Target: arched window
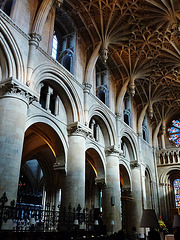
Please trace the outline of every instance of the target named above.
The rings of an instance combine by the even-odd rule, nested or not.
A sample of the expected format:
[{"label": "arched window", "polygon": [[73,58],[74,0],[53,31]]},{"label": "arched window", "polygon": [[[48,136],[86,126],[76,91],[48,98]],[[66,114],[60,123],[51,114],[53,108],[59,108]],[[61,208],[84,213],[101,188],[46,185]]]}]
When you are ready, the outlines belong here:
[{"label": "arched window", "polygon": [[131,99],[129,94],[127,93],[126,92],[124,99],[124,122],[129,126],[131,126]]},{"label": "arched window", "polygon": [[54,34],[56,37],[56,43],[53,37],[53,41],[55,44],[55,48],[57,42],[57,48],[53,49],[51,50],[54,51],[56,50],[56,54],[52,53],[55,55],[53,57],[65,67],[69,72],[73,74],[73,65],[75,49],[76,41],[76,36],[74,26],[71,20],[68,15],[64,10],[60,8],[56,12],[54,28]]},{"label": "arched window", "polygon": [[142,126],[143,139],[148,142],[148,127],[147,116],[145,115]]},{"label": "arched window", "polygon": [[58,47],[58,41],[56,36],[54,33],[53,37],[52,50],[52,54],[51,54],[54,59],[57,59]]},{"label": "arched window", "polygon": [[180,179],[175,179],[174,184],[174,188],[175,202],[176,208],[180,208]]},{"label": "arched window", "polygon": [[96,95],[105,105],[109,106],[109,87],[108,72],[107,67],[103,61],[99,58],[96,64]]},{"label": "arched window", "polygon": [[93,118],[92,118],[89,124],[89,128],[93,129],[92,130],[93,138],[96,139],[94,140],[98,142],[99,140],[99,126]]},{"label": "arched window", "polygon": [[42,107],[43,108],[50,112],[54,115],[58,115],[59,99],[59,98],[55,90],[50,86],[46,83],[44,83],[42,89],[41,87],[40,96],[40,103]]},{"label": "arched window", "polygon": [[168,129],[169,135],[169,140],[173,142],[176,146],[177,147],[179,147],[180,145],[180,121],[178,120],[174,120],[173,119],[171,128]]}]

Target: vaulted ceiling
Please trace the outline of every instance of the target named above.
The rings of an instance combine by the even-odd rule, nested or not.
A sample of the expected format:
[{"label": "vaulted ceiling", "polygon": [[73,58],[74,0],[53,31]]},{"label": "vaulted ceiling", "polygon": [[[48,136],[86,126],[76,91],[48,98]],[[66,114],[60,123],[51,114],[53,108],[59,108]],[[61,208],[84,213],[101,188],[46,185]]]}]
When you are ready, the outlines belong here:
[{"label": "vaulted ceiling", "polygon": [[[115,82],[117,91],[116,93],[117,97],[123,85],[128,80],[128,88],[131,94],[134,98],[137,104],[138,113],[140,114],[144,106],[148,103],[149,107],[150,116],[153,122],[157,122],[164,118],[169,122],[174,117],[178,117],[180,106],[180,0],[64,0],[62,7],[72,18],[77,29],[86,44],[87,49],[87,56],[90,57],[94,49],[99,42],[102,41],[101,55],[104,59],[108,67]],[[104,53],[107,53],[107,59]]]}]

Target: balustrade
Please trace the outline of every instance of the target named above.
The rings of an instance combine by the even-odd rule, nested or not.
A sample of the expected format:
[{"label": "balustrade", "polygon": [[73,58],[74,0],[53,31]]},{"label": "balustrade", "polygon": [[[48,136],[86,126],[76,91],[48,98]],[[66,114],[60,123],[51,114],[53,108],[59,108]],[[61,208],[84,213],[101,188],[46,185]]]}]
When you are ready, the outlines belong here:
[{"label": "balustrade", "polygon": [[174,149],[166,149],[165,151],[165,149],[157,151],[157,164],[160,165],[175,164],[179,164],[180,162],[180,150],[179,150],[175,148],[176,149],[172,148]]}]

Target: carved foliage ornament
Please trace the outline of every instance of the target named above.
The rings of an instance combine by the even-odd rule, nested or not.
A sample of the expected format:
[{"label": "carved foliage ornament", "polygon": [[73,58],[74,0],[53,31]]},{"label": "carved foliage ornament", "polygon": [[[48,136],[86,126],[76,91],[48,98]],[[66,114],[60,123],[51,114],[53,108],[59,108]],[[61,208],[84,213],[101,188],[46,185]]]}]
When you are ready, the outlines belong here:
[{"label": "carved foliage ornament", "polygon": [[5,81],[0,84],[0,97],[6,97],[11,96],[22,99],[23,100],[28,104],[30,104],[34,101],[37,101],[37,97],[25,86],[18,81],[12,78],[9,79]]}]

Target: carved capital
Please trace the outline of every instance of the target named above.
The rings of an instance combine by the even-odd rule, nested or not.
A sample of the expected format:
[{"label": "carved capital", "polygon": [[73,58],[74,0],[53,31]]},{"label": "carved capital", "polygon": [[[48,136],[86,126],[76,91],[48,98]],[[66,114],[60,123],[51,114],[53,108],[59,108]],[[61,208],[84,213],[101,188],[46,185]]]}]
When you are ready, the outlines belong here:
[{"label": "carved capital", "polygon": [[33,45],[37,47],[39,46],[39,42],[40,42],[42,38],[41,38],[40,34],[36,33],[31,33],[30,35],[31,39],[29,41],[29,45]]},{"label": "carved capital", "polygon": [[119,120],[121,119],[122,115],[122,113],[116,113],[116,119]]},{"label": "carved capital", "polygon": [[105,150],[106,154],[108,155],[113,154],[120,155],[122,152],[122,150],[117,147],[119,146],[114,145],[107,147]]},{"label": "carved capital", "polygon": [[92,139],[92,130],[79,122],[74,122],[76,123],[69,124],[67,130],[68,130],[68,134],[71,136],[72,135],[78,136],[82,136],[86,138],[87,137],[91,137]]},{"label": "carved capital", "polygon": [[104,177],[96,177],[95,180],[95,184],[98,185],[105,185],[106,184],[105,179]]},{"label": "carved capital", "polygon": [[58,171],[61,172],[61,173],[66,175],[66,171],[65,166],[64,164],[57,163],[56,162],[53,166],[54,171]]},{"label": "carved capital", "polygon": [[140,166],[140,165],[136,159],[135,161],[131,161],[130,164],[131,168],[139,168]]},{"label": "carved capital", "polygon": [[93,86],[89,83],[84,83],[84,91],[85,93],[89,93],[92,87]]},{"label": "carved capital", "polygon": [[34,101],[38,101],[38,98],[36,94],[31,91],[28,87],[24,85],[17,80],[12,78],[10,78],[0,83],[0,98],[5,97],[13,97],[18,98],[24,101],[28,104],[30,104]]}]

